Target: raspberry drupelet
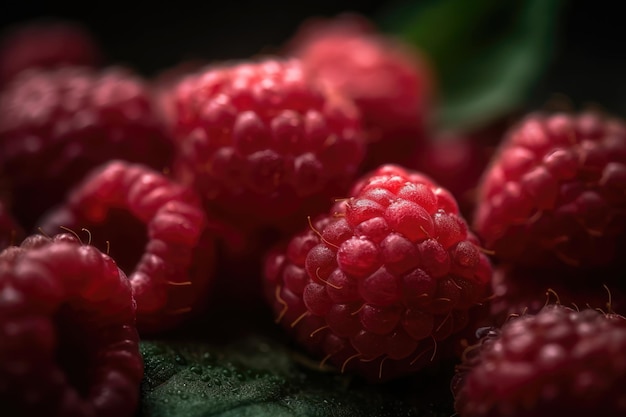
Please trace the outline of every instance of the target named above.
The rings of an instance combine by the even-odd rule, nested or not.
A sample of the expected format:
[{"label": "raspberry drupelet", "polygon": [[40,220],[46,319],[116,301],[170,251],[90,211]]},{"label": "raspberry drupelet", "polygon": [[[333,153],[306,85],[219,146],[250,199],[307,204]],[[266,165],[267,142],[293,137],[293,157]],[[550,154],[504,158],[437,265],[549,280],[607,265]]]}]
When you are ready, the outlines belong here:
[{"label": "raspberry drupelet", "polygon": [[172,146],[155,113],[149,88],[140,78],[121,68],[110,68],[100,71],[86,68],[64,67],[53,70],[32,70],[22,73],[10,83],[0,96],[0,168],[8,181],[9,190],[12,194],[12,208],[18,220],[28,231],[45,210],[60,202],[69,188],[83,178],[89,170],[109,160],[117,158],[146,164],[161,170],[169,164]]},{"label": "raspberry drupelet", "polygon": [[279,323],[313,354],[341,370],[359,374],[370,380],[385,380],[416,371],[430,363],[436,355],[437,344],[454,340],[453,335],[467,326],[469,309],[487,299],[491,272],[489,260],[479,249],[477,239],[470,233],[452,196],[423,175],[387,164],[363,178],[355,185],[348,198],[338,202],[328,215],[321,216],[304,231],[294,236],[286,245],[277,247],[267,258],[265,268],[266,293]]},{"label": "raspberry drupelet", "polygon": [[497,258],[521,265],[555,269],[590,268],[623,264],[626,259],[626,149],[626,126],[623,120],[589,112],[577,114],[531,114],[510,131],[479,185],[478,202],[474,225],[477,234],[483,238],[488,249],[493,249]]},{"label": "raspberry drupelet", "polygon": [[368,148],[364,169],[371,170],[385,163],[408,163],[408,158],[425,140],[435,93],[435,77],[425,57],[413,47],[378,31],[366,18],[353,14],[346,14],[328,19],[312,19],[304,23],[287,46],[286,53],[302,60],[307,71],[354,100],[362,115],[368,143]]},{"label": "raspberry drupelet", "polygon": [[70,230],[78,233],[82,230],[87,232],[94,245],[108,252],[129,277],[137,305],[137,325],[142,334],[157,332],[170,329],[184,320],[193,312],[203,306],[213,277],[215,251],[212,230],[196,193],[146,166],[114,160],[93,171],[69,193],[65,203],[42,219],[41,230],[49,234]]},{"label": "raspberry drupelet", "polygon": [[111,258],[92,246],[83,245],[72,235],[58,235],[51,239],[40,235],[27,238],[20,247],[11,247],[0,253],[0,400],[3,415],[18,416],[44,415],[54,417],[70,416],[83,417],[114,417],[133,416],[139,401],[139,388],[143,373],[143,364],[139,349],[139,340],[135,324],[135,306],[129,281]]},{"label": "raspberry drupelet", "polygon": [[548,305],[535,315],[528,314],[508,321],[501,329],[493,329],[476,345],[469,348],[466,352],[463,364],[458,367],[452,386],[455,397],[455,407],[459,417],[538,417],[590,415],[608,417],[618,417],[626,414],[626,355],[626,319],[622,316],[611,314],[606,315],[592,308],[579,311],[558,305]]},{"label": "raspberry drupelet", "polygon": [[170,107],[176,118],[174,133],[177,150],[174,174],[179,181],[195,188],[201,195],[208,208],[239,227],[250,229],[273,227],[289,229],[306,217],[327,210],[334,197],[345,194],[364,157],[364,144],[358,112],[351,101],[306,76],[299,61],[266,58],[255,62],[241,62],[215,66],[186,77],[179,82],[173,93],[174,104]]}]

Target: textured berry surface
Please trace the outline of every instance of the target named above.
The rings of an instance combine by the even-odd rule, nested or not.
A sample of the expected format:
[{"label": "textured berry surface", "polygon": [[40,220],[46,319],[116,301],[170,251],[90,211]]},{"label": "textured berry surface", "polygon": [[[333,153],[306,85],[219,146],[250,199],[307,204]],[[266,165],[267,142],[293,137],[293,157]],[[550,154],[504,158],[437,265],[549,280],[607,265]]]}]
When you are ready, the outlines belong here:
[{"label": "textured berry surface", "polygon": [[534,113],[510,130],[495,159],[483,178],[478,195],[478,205],[474,223],[476,231],[484,240],[487,248],[494,249],[498,258],[526,265],[561,268],[566,266],[587,267],[624,263],[626,243],[626,126],[622,120],[609,118],[595,113],[581,113],[577,115],[561,114],[547,115]]},{"label": "textured berry surface", "polygon": [[469,309],[487,298],[491,271],[488,259],[478,248],[476,239],[468,230],[451,195],[422,175],[396,166],[387,165],[360,180],[353,189],[349,198],[337,203],[329,215],[322,216],[305,231],[294,236],[285,247],[276,249],[267,259],[265,267],[266,290],[278,320],[301,344],[342,371],[356,372],[371,380],[388,379],[420,369],[432,360],[438,343],[448,339],[467,325]]},{"label": "textured berry surface", "polygon": [[114,417],[133,416],[139,400],[139,384],[143,375],[143,367],[135,321],[135,307],[128,279],[111,258],[92,246],[81,245],[71,236],[57,236],[52,240],[39,235],[27,240],[22,248],[12,247],[0,253],[0,400],[3,415],[12,416],[24,415]]},{"label": "textured berry surface", "polygon": [[343,15],[333,19],[309,21],[302,26],[289,45],[288,53],[301,59],[307,70],[354,100],[362,113],[369,144],[365,165],[366,169],[372,169],[383,163],[397,163],[406,162],[406,158],[423,141],[434,88],[433,76],[425,61],[416,51],[394,39],[380,33],[363,18],[353,15]]},{"label": "textured berry surface", "polygon": [[574,308],[596,308],[606,312],[611,312],[622,314],[626,313],[626,295],[622,274],[617,275],[608,271],[596,270],[589,272],[584,270],[565,273],[556,273],[550,270],[526,268],[515,265],[504,264],[495,268],[492,281],[492,290],[493,296],[490,303],[490,309],[492,317],[501,323],[512,315],[518,315],[526,313],[533,314],[538,313],[548,302],[554,302]]},{"label": "textured berry surface", "polygon": [[101,60],[99,48],[86,29],[75,23],[57,20],[43,20],[30,22],[15,27],[5,33],[0,41],[0,85],[5,84],[11,79],[24,70],[35,68],[52,68],[71,65],[82,66],[96,66]]},{"label": "textured berry surface", "polygon": [[214,247],[207,217],[201,208],[198,196],[190,189],[175,183],[161,174],[141,165],[118,161],[112,161],[93,172],[69,194],[67,202],[44,218],[41,225],[42,230],[50,234],[58,233],[62,227],[78,232],[84,229],[93,240],[93,244],[109,252],[129,278],[137,305],[137,324],[142,333],[164,330],[178,323],[203,302],[212,277],[214,258]]},{"label": "textured berry surface", "polygon": [[534,416],[539,417],[589,415],[616,417],[626,415],[626,355],[626,318],[616,315],[605,315],[593,309],[578,311],[558,305],[550,305],[541,310],[537,315],[526,315],[509,321],[499,330],[493,330],[477,345],[467,352],[465,361],[459,368],[452,387],[456,394],[455,407],[460,417],[509,417]]},{"label": "textured berry surface", "polygon": [[156,118],[148,88],[140,79],[120,68],[110,68],[99,73],[91,69],[67,67],[50,71],[36,70],[23,73],[10,83],[0,97],[0,166],[9,180],[9,186],[13,192],[13,211],[24,226],[30,228],[42,211],[61,201],[66,191],[95,166],[115,158],[144,163],[159,169],[167,165],[171,155],[171,146]]},{"label": "textured berry surface", "polygon": [[259,62],[234,64],[214,67],[185,78],[179,84],[174,94],[176,117],[175,136],[178,148],[175,174],[178,179],[198,190],[211,209],[240,226],[247,225],[251,227],[282,226],[289,223],[290,218],[302,219],[327,209],[331,204],[331,198],[345,193],[364,156],[364,144],[357,110],[352,103],[332,91],[324,89],[305,76],[299,61],[267,59]]}]

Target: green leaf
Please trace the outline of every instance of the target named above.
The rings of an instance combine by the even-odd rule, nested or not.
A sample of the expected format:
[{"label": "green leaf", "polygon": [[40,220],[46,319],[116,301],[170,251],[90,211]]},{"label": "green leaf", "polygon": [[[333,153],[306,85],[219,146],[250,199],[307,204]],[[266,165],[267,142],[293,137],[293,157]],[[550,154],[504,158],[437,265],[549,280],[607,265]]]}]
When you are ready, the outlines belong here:
[{"label": "green leaf", "polygon": [[343,417],[448,416],[452,414],[450,404],[424,407],[409,403],[406,398],[412,396],[413,386],[404,382],[381,385],[369,385],[346,376],[321,371],[292,353],[280,343],[265,336],[245,335],[225,344],[213,344],[194,342],[177,342],[145,341],[141,346],[145,364],[145,376],[142,386],[142,401],[139,417],[223,417],[248,416],[252,417],[339,416]]},{"label": "green leaf", "polygon": [[528,99],[533,87],[547,68],[554,48],[559,13],[562,4],[562,0],[427,0],[394,6],[386,15],[382,25],[403,39],[416,46],[432,59],[441,89],[439,116],[441,126],[452,128],[467,128],[478,127],[507,114],[519,107]]}]

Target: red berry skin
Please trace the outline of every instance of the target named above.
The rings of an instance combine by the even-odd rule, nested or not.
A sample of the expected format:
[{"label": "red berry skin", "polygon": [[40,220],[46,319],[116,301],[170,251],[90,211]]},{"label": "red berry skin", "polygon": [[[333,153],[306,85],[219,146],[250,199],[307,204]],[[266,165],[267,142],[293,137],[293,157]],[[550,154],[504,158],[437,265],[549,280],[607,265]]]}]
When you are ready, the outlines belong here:
[{"label": "red berry skin", "polygon": [[25,70],[36,68],[54,68],[64,66],[97,66],[101,60],[101,52],[92,37],[85,28],[74,22],[58,20],[37,20],[21,24],[4,33],[0,42],[0,86],[4,85],[21,72]]},{"label": "red berry skin", "polygon": [[548,305],[535,315],[528,314],[508,321],[501,329],[490,331],[479,344],[468,350],[463,364],[458,367],[452,386],[455,397],[455,407],[459,417],[511,417],[534,416],[539,417],[596,415],[606,417],[616,417],[626,415],[626,392],[623,387],[626,382],[626,318],[614,314],[606,315],[592,309],[578,311],[558,305]]},{"label": "red berry skin", "polygon": [[171,329],[203,305],[212,280],[215,257],[214,243],[209,223],[196,193],[143,165],[114,160],[96,169],[69,193],[65,203],[42,219],[41,229],[47,233],[52,234],[62,231],[61,227],[76,231],[84,230],[93,244],[109,252],[129,278],[137,305],[137,324],[142,335]]},{"label": "red berry skin", "polygon": [[484,239],[486,247],[493,250],[499,259],[528,266],[556,269],[597,267],[623,264],[626,232],[626,126],[622,120],[588,112],[577,114],[531,114],[509,131],[495,158],[482,179],[478,194],[478,205],[474,221],[475,230]]},{"label": "red berry skin", "polygon": [[42,212],[61,202],[66,192],[96,166],[116,158],[147,164],[161,170],[169,164],[172,146],[165,134],[154,110],[148,86],[139,78],[120,68],[110,68],[100,71],[85,68],[65,67],[54,70],[34,70],[23,73],[11,82],[0,96],[0,168],[8,179],[12,198],[13,211],[23,227],[30,229]]},{"label": "red berry skin", "polygon": [[139,340],[135,324],[135,305],[128,279],[111,258],[92,246],[82,245],[70,236],[55,236],[54,240],[39,236],[27,240],[22,247],[12,247],[0,253],[0,401],[4,415],[44,416],[133,416],[139,401],[139,388],[143,373],[143,364],[139,349]]},{"label": "red berry skin", "polygon": [[357,15],[346,14],[330,19],[314,19],[304,23],[286,48],[289,55],[300,58],[308,71],[355,101],[362,114],[368,140],[368,149],[364,169],[371,170],[385,163],[407,163],[407,159],[424,140],[435,90],[433,73],[425,58],[416,50],[396,39],[382,34],[366,19]]},{"label": "red berry skin", "polygon": [[476,188],[481,176],[488,164],[491,157],[491,151],[470,134],[451,132],[443,132],[436,135],[426,144],[417,151],[407,167],[420,171],[432,178],[439,184],[451,192],[458,202],[461,212],[468,220],[475,210],[476,198]]},{"label": "red berry skin", "polygon": [[251,229],[274,227],[290,229],[293,223],[327,209],[332,203],[332,198],[345,193],[364,156],[364,145],[358,112],[350,101],[318,84],[306,76],[299,61],[267,58],[257,62],[241,62],[212,67],[183,79],[174,92],[174,107],[177,118],[175,133],[177,157],[174,169],[175,178],[198,191],[211,211],[239,227]]},{"label": "red berry skin", "polygon": [[323,215],[282,247],[278,247],[266,258],[265,271],[266,294],[280,324],[303,346],[319,358],[341,370],[358,374],[372,381],[386,380],[417,371],[431,362],[439,344],[441,352],[468,323],[468,311],[486,298],[491,276],[491,266],[486,256],[478,250],[476,238],[470,233],[450,194],[433,183],[425,176],[388,164],[358,181],[347,199],[337,203],[328,215]]}]

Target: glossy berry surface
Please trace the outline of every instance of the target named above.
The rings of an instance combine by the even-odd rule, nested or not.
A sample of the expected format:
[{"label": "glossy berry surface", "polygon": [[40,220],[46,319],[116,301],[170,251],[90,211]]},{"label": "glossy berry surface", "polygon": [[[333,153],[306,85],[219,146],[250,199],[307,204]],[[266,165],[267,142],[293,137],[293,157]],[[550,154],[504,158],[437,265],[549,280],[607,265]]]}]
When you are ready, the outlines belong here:
[{"label": "glossy berry surface", "polygon": [[626,320],[623,316],[603,314],[593,309],[578,311],[558,305],[549,305],[535,315],[525,315],[507,322],[501,329],[490,331],[480,343],[468,351],[463,365],[459,366],[453,385],[456,396],[455,408],[460,417],[514,417],[529,416],[546,417],[558,415],[594,415],[610,417],[622,416],[626,411],[626,393],[623,388],[626,381]]},{"label": "glossy berry surface", "polygon": [[209,230],[209,222],[200,204],[198,196],[190,189],[175,183],[161,174],[145,166],[115,160],[90,173],[84,181],[72,190],[64,204],[50,213],[42,220],[41,229],[50,234],[69,230],[86,232],[95,245],[110,253],[129,278],[137,305],[137,323],[141,333],[161,331],[178,324],[191,313],[192,309],[202,304],[211,280],[215,255],[212,235]]},{"label": "glossy berry surface", "polygon": [[508,136],[483,178],[478,194],[478,204],[474,225],[477,232],[484,240],[487,249],[493,249],[498,258],[525,265],[550,268],[607,266],[624,262],[626,219],[626,126],[622,120],[587,112],[574,115],[566,114],[532,114],[508,132]]},{"label": "glossy berry surface", "polygon": [[336,204],[331,212],[311,223],[310,228],[294,236],[284,247],[276,249],[267,259],[265,267],[266,291],[279,323],[302,344],[316,355],[341,370],[360,374],[371,380],[389,379],[418,370],[433,360],[437,343],[444,341],[468,325],[468,310],[487,298],[491,269],[488,259],[477,247],[478,241],[468,230],[451,195],[423,175],[388,164],[361,179],[354,187],[349,197]]},{"label": "glossy berry surface", "polygon": [[143,375],[143,365],[139,350],[139,341],[135,323],[135,307],[129,281],[112,259],[92,246],[82,245],[73,236],[57,236],[53,239],[35,235],[21,247],[12,247],[0,253],[0,402],[4,415],[22,415],[118,417],[134,415],[139,399],[139,384]]},{"label": "glossy berry surface", "polygon": [[177,149],[177,158],[174,169],[176,178],[198,190],[210,209],[241,227],[256,228],[271,226],[283,227],[325,210],[332,204],[331,199],[345,192],[363,159],[364,145],[358,112],[352,103],[336,93],[326,89],[306,76],[298,60],[265,59],[259,62],[237,63],[210,68],[182,79],[174,92],[174,110],[177,122],[174,129]]},{"label": "glossy berry surface", "polygon": [[164,134],[154,111],[149,90],[141,79],[120,68],[111,68],[101,71],[84,68],[66,67],[54,70],[34,70],[23,73],[11,82],[0,96],[0,169],[8,179],[8,186],[13,195],[13,211],[25,228],[30,228],[45,210],[60,202],[69,188],[85,176],[87,172],[104,162],[115,158],[144,163],[160,170],[166,166],[171,156],[171,145]]}]

